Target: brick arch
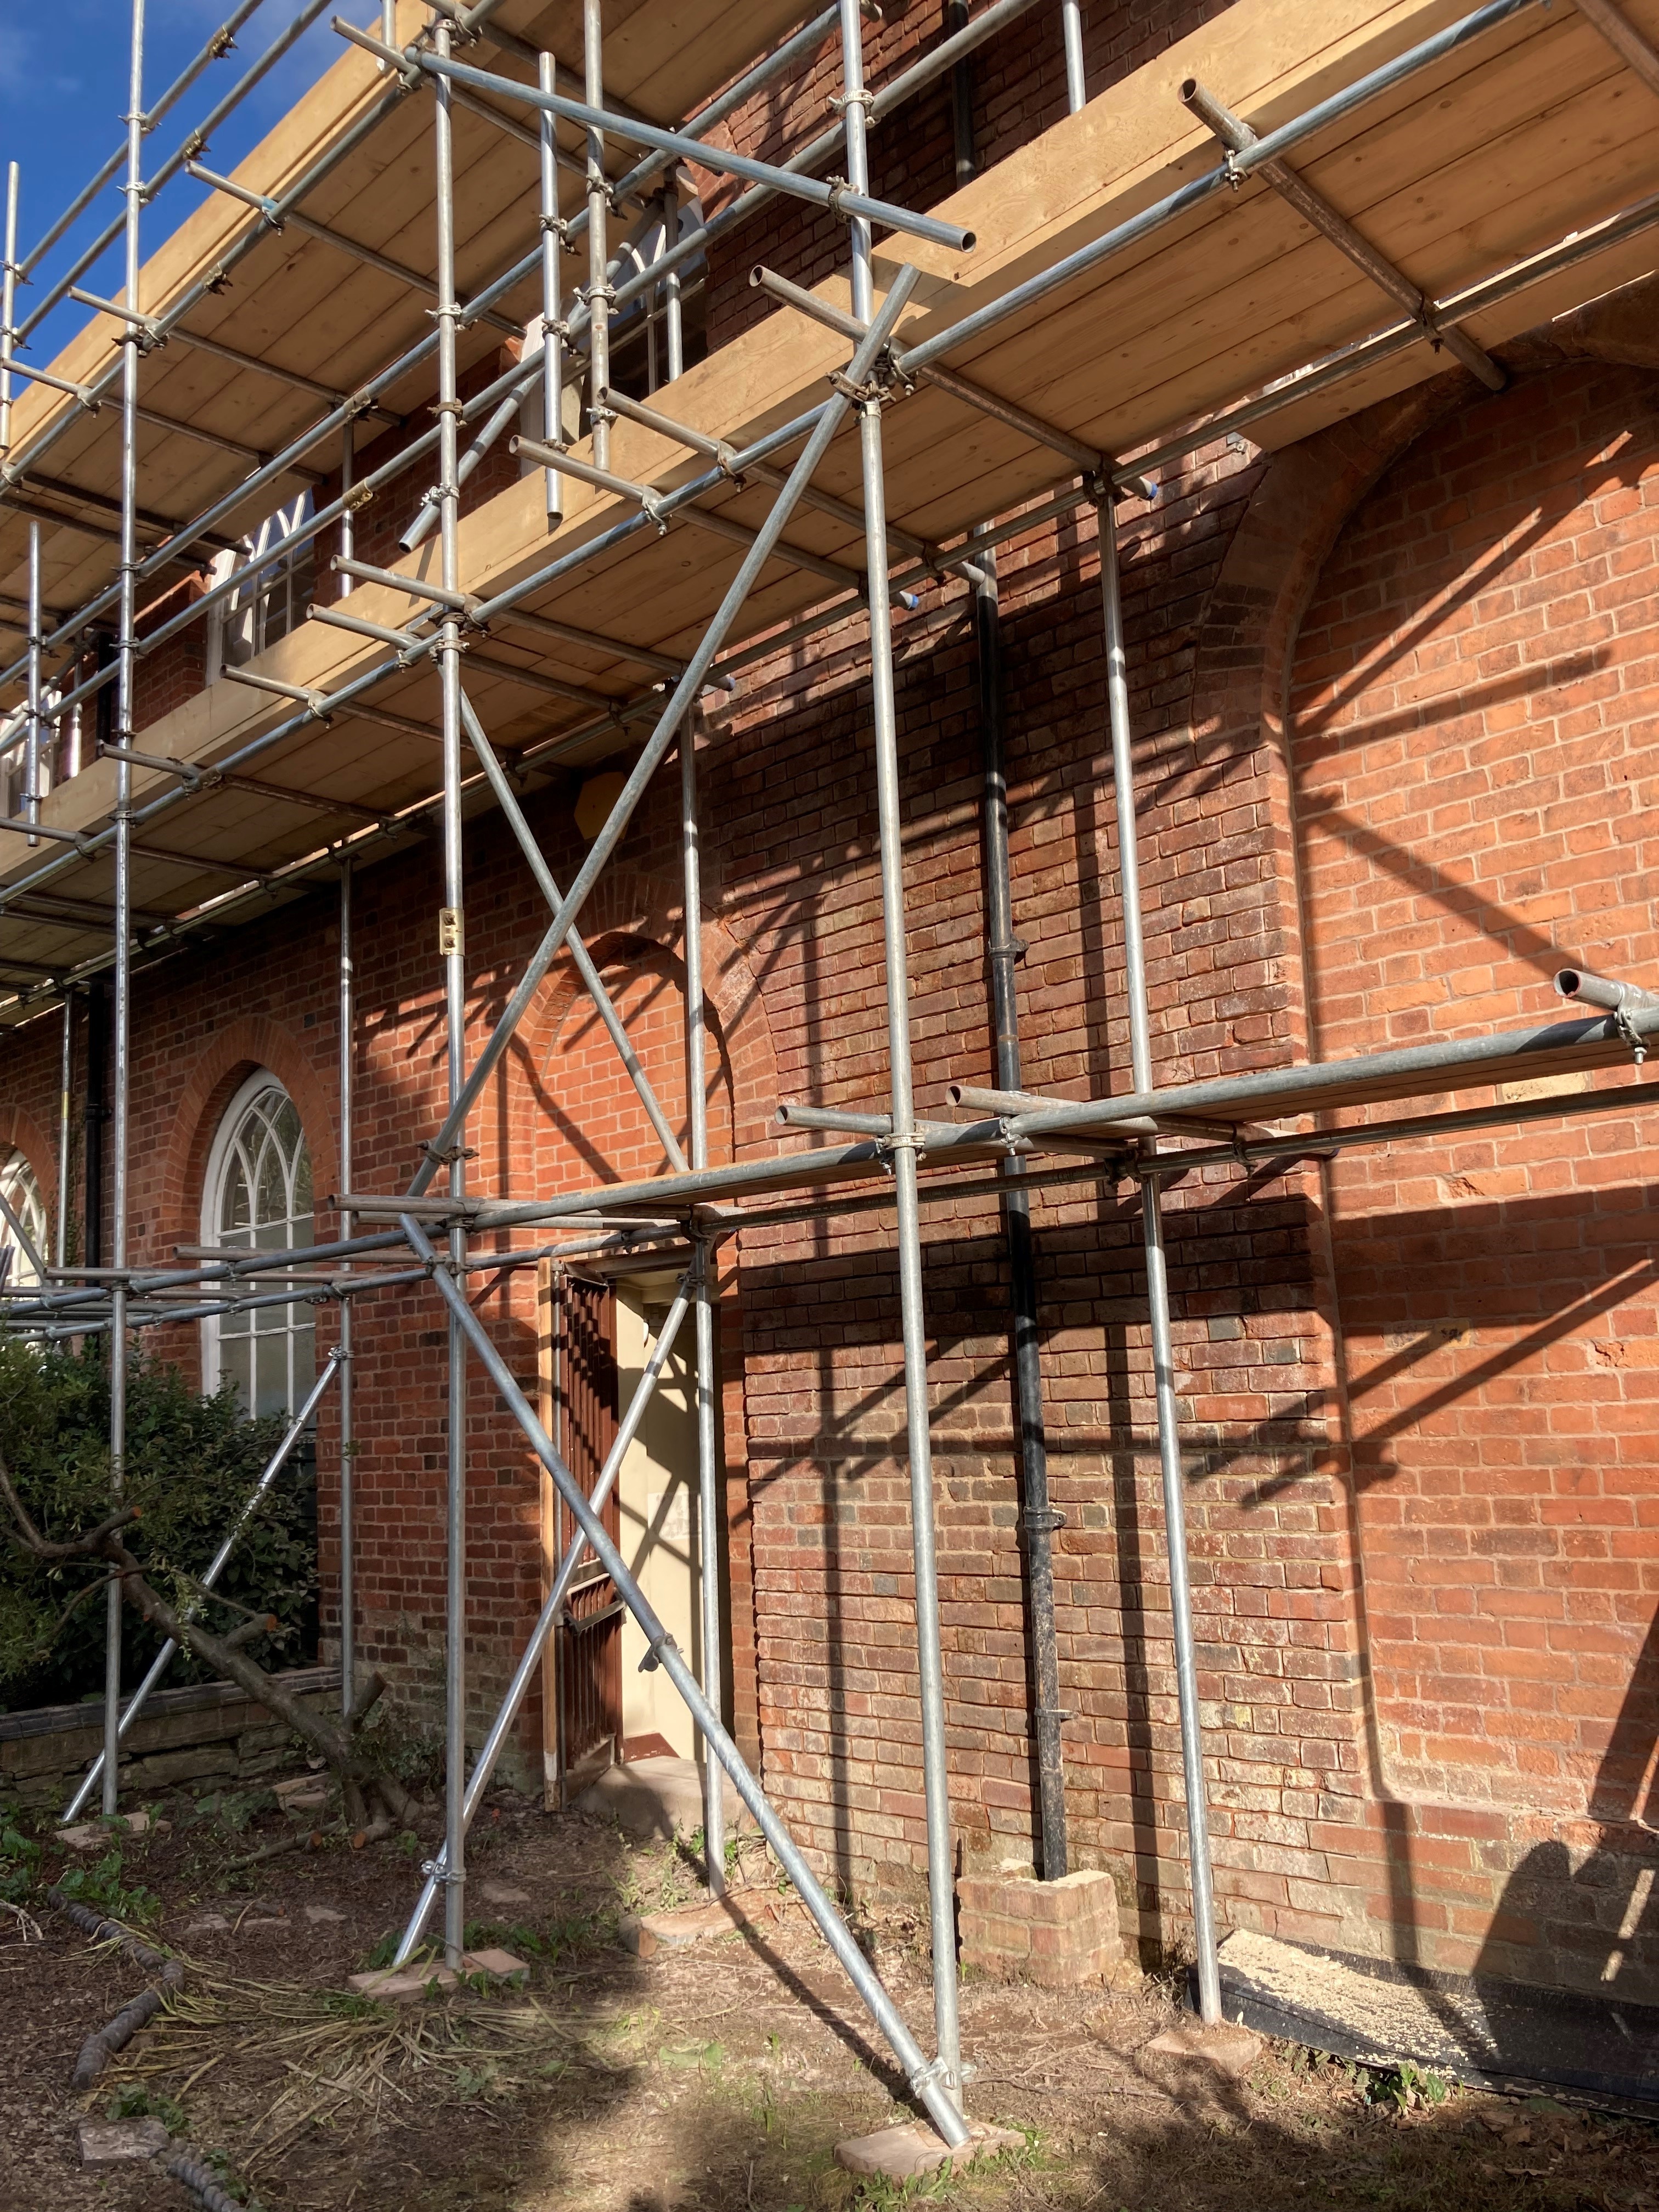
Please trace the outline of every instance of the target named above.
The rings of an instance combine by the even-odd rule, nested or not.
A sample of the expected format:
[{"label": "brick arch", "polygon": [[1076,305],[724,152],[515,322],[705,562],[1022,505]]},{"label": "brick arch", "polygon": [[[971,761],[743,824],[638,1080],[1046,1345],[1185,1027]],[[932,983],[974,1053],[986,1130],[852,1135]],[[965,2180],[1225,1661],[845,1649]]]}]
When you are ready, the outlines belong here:
[{"label": "brick arch", "polygon": [[1202,769],[1224,775],[1232,763],[1251,763],[1267,815],[1261,836],[1279,865],[1264,877],[1262,896],[1275,909],[1267,920],[1286,950],[1283,975],[1291,1053],[1303,1058],[1310,1053],[1302,914],[1296,865],[1297,813],[1288,739],[1288,701],[1292,665],[1302,621],[1325,563],[1348,517],[1393,461],[1476,386],[1460,373],[1378,404],[1271,457],[1233,538],[1212,590],[1195,649],[1192,715],[1194,756]]},{"label": "brick arch", "polygon": [[[1483,390],[1468,374],[1457,369],[1386,400],[1271,456],[1223,560],[1195,643],[1191,714],[1194,753],[1200,767],[1217,769],[1255,755],[1266,769],[1267,819],[1261,834],[1282,862],[1268,896],[1279,898],[1278,921],[1291,955],[1286,964],[1296,1055],[1310,1054],[1295,799],[1288,730],[1293,666],[1304,617],[1328,560],[1350,517],[1394,462]],[[1573,359],[1650,368],[1659,366],[1659,277],[1650,277],[1613,292],[1555,325],[1501,348],[1503,359],[1517,377],[1537,374]]]},{"label": "brick arch", "polygon": [[244,1018],[225,1024],[199,1055],[180,1089],[167,1146],[147,1193],[153,1237],[158,1245],[198,1241],[206,1161],[226,1106],[240,1085],[258,1067],[267,1068],[283,1085],[299,1113],[311,1155],[319,1216],[322,1200],[337,1188],[336,1097],[299,1038],[281,1024],[262,1016]]},{"label": "brick arch", "polygon": [[[776,1059],[762,992],[753,969],[732,933],[705,908],[702,928],[705,996],[730,1090],[732,1157],[741,1158],[773,1148],[771,1118],[777,1096]],[[683,905],[679,885],[646,871],[615,869],[602,877],[581,915],[584,942],[600,968],[619,955],[645,956],[684,985]],[[562,954],[551,969],[515,1042],[513,1057],[518,1089],[529,1091],[552,1050],[573,1008],[587,999],[569,956]],[[626,1091],[629,1080],[617,1065],[615,1082]],[[514,1130],[523,1129],[516,1101],[512,1111]]]}]

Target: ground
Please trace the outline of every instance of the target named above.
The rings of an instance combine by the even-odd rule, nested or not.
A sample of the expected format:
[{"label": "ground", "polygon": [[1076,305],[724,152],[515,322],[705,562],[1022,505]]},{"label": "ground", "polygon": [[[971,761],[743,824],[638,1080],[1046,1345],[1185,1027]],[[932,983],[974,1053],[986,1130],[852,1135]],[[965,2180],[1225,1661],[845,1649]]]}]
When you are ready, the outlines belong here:
[{"label": "ground", "polygon": [[[234,1863],[295,1827],[267,1796],[161,1804],[163,1827],[98,1861],[10,1842],[11,1894],[31,1870],[42,1941],[0,1921],[0,2207],[6,2212],[183,2212],[190,2199],[161,2168],[82,2170],[76,2124],[85,2113],[155,2113],[247,2204],[292,2212],[840,2212],[920,2201],[989,2212],[1267,2212],[1291,2206],[1422,2208],[1428,2212],[1659,2212],[1659,2132],[1644,2122],[1352,2070],[1288,2045],[1264,2045],[1242,2079],[1147,2048],[1178,2016],[1170,1984],[1060,1994],[969,1981],[961,1992],[970,2113],[1022,2130],[1026,2147],[972,2172],[898,2190],[837,2169],[833,2143],[908,2117],[900,2083],[842,1975],[756,1841],[744,1847],[733,1877],[781,1903],[763,1936],[744,1933],[640,1960],[617,1941],[618,1917],[700,1895],[691,1844],[632,1845],[610,1828],[503,1795],[476,1827],[471,1860],[476,1941],[503,1942],[532,1961],[526,1989],[469,1990],[393,2008],[351,1996],[345,1976],[380,1957],[415,1893],[426,1848],[413,1837],[354,1850],[343,1837],[240,1867]],[[191,1963],[180,1992],[88,2095],[68,2086],[80,2045],[149,1978],[141,1966],[88,1941],[39,1895],[68,1865],[82,1868],[81,1884]],[[863,1929],[896,1999],[918,2029],[928,2016],[929,1978],[916,1927],[900,1916]]]}]

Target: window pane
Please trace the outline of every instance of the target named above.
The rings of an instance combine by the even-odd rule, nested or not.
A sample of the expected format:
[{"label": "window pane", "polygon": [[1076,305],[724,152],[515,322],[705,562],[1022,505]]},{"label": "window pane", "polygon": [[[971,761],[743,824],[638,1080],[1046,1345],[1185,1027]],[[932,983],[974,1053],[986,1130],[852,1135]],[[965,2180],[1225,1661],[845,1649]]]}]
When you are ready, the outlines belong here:
[{"label": "window pane", "polygon": [[[311,1166],[298,1112],[280,1085],[267,1080],[243,1101],[228,1133],[215,1213],[224,1241],[272,1251],[313,1241]],[[314,1378],[314,1322],[308,1306],[274,1304],[219,1322],[217,1334],[221,1379],[233,1382],[244,1406],[255,1413],[289,1411]]]}]

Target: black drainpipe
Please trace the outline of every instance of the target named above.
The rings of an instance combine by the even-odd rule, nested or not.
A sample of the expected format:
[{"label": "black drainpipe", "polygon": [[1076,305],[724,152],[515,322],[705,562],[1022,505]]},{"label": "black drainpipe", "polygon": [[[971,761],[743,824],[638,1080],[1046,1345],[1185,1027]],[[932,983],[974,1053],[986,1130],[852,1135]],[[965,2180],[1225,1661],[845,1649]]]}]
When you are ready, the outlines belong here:
[{"label": "black drainpipe", "polygon": [[[1019,1427],[1025,1593],[1034,1732],[1036,1748],[1042,1879],[1058,1880],[1068,1869],[1052,1548],[1053,1532],[1065,1522],[1050,1502],[1040,1359],[1038,1298],[1030,1208],[1023,1158],[1008,1155],[1001,1163],[1017,1413]],[[973,587],[982,766],[982,835],[988,952],[997,1089],[1021,1088],[1016,967],[1024,948],[1013,933],[1006,774],[999,603],[994,550],[988,548],[975,556],[981,576]],[[956,181],[959,187],[975,174],[971,64],[966,58],[951,70]],[[969,20],[966,0],[950,0],[946,27],[952,35]]]},{"label": "black drainpipe", "polygon": [[103,1265],[103,1132],[107,1115],[106,1084],[112,1012],[108,981],[94,976],[87,989],[87,1060],[85,1120],[83,1134],[84,1198],[84,1264],[91,1267]]},{"label": "black drainpipe", "polygon": [[[83,1135],[84,1199],[84,1264],[93,1267],[103,1264],[103,1133],[107,1116],[107,1071],[112,1013],[109,981],[102,976],[93,978],[87,994],[88,1024],[86,1115]],[[94,734],[99,752],[113,738],[114,687],[107,684],[95,696]],[[94,641],[95,667],[100,672],[116,659],[115,640],[107,631],[100,631]]]}]

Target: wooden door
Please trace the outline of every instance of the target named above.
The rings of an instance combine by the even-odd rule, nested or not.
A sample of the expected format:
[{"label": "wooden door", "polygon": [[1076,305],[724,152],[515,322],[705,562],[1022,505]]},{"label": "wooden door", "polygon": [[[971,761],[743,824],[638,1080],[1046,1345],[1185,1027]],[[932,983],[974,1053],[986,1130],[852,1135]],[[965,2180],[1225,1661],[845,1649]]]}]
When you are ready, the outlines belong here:
[{"label": "wooden door", "polygon": [[[590,1553],[578,1569],[555,1634],[550,1698],[556,1725],[554,1759],[557,1802],[567,1802],[592,1774],[621,1756],[621,1639],[623,1604],[611,1577]],[[583,1492],[591,1493],[616,1435],[618,1419],[614,1294],[609,1285],[566,1276],[548,1285],[544,1341],[552,1437]],[[553,1493],[547,1550],[555,1569],[573,1534],[572,1517]],[[600,1516],[613,1541],[620,1535],[619,1501],[614,1486]]]}]

